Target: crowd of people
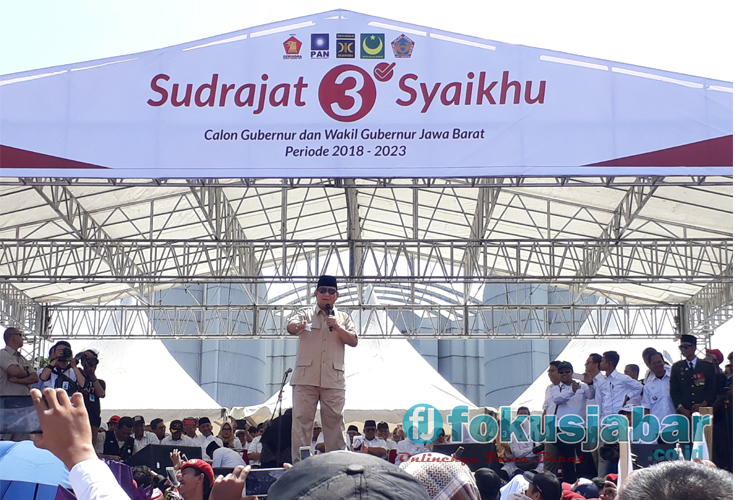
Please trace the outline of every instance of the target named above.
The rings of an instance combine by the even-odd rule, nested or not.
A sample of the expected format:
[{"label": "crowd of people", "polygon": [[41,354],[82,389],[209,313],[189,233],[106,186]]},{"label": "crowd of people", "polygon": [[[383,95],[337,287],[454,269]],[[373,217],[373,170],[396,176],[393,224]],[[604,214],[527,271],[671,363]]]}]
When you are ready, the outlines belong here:
[{"label": "crowd of people", "polygon": [[[721,351],[707,349],[705,359],[696,358],[697,338],[690,335],[682,335],[679,347],[684,359],[671,365],[666,362],[664,355],[653,348],[646,348],[641,355],[647,370],[639,381],[640,368],[633,364],[625,366],[622,373],[618,371],[619,356],[618,352],[591,353],[586,360],[583,373],[575,374],[573,365],[567,361],[551,361],[547,372],[551,383],[547,388],[543,408],[543,415],[555,415],[558,419],[566,415],[577,415],[586,423],[588,406],[595,405],[599,408],[599,421],[610,415],[624,415],[631,421],[633,407],[642,407],[645,413],[656,416],[660,422],[669,415],[682,415],[691,421],[692,415],[704,408],[712,408],[713,446],[711,452],[714,463],[732,473],[732,352],[724,370],[719,367],[725,359]],[[616,472],[618,445],[605,443],[597,450],[583,453],[580,443],[570,444],[559,440],[544,445],[547,455],[563,457],[561,467],[564,480],[573,483],[579,478],[603,477],[607,474]],[[546,460],[545,470],[555,473],[559,463]],[[664,444],[659,436],[656,442]]]},{"label": "crowd of people", "polygon": [[[729,478],[731,499],[732,475],[723,475],[711,467],[732,471],[732,352],[723,370],[724,357],[719,350],[707,350],[703,360],[696,357],[697,337],[683,335],[679,346],[683,359],[669,366],[663,354],[652,348],[643,351],[644,374],[634,363],[618,371],[619,355],[614,351],[590,354],[579,374],[569,361],[552,361],[547,371],[550,381],[541,412],[558,417],[573,414],[585,419],[588,406],[597,405],[600,420],[609,415],[631,415],[634,406],[661,419],[676,413],[689,418],[703,408],[712,408],[714,441],[710,462],[705,465],[687,461],[660,464],[637,471],[619,488],[617,477],[618,452],[616,445],[606,444],[591,452],[581,450],[580,444],[519,442],[496,442],[499,455],[523,460],[505,460],[500,468],[483,467],[473,473],[461,460],[441,461],[433,451],[435,445],[450,443],[443,429],[434,442],[423,445],[407,439],[402,426],[368,420],[361,427],[350,425],[344,434],[347,450],[325,453],[325,437],[320,421],[313,422],[309,454],[314,460],[304,460],[274,485],[275,491],[297,492],[296,496],[272,493],[273,498],[330,498],[316,493],[322,483],[316,484],[314,490],[303,489],[314,463],[327,464],[334,477],[349,477],[351,466],[369,483],[378,472],[397,481],[379,498],[502,499],[558,500],[562,498],[598,498],[604,500],[635,498],[678,498],[661,482],[684,472],[706,483],[706,492],[723,492],[723,479]],[[89,430],[89,446],[78,445],[87,461],[99,458],[124,462],[148,445],[170,445],[178,448],[197,447],[203,458],[190,460],[175,450],[171,455],[180,484],[175,490],[185,500],[208,498],[215,490],[214,467],[236,468],[232,475],[218,479],[221,485],[242,482],[251,469],[260,468],[268,453],[261,442],[271,423],[252,425],[246,421],[223,420],[217,434],[209,417],[189,417],[167,423],[159,417],[147,422],[143,416],[114,416],[101,423],[100,399],[105,397],[106,383],[95,375],[100,356],[90,349],[74,354],[68,342],[58,341],[49,351],[49,364],[35,371],[19,351],[23,341],[21,333],[11,327],[4,332],[5,348],[0,353],[0,390],[3,395],[28,395],[30,388],[56,390],[35,395],[34,404],[59,410],[66,402],[83,402],[83,415]],[[87,481],[102,471],[95,464],[81,476]],[[52,449],[48,435],[35,436],[38,445]],[[529,407],[517,408],[517,415],[531,415]],[[651,496],[655,488],[668,491],[666,496]],[[82,414],[76,404],[71,404],[76,421]],[[2,439],[25,439],[23,435],[2,435]],[[283,456],[275,455],[276,461],[285,462],[290,452]],[[541,460],[542,453],[562,460]],[[528,435],[529,419],[521,424]],[[290,428],[290,409],[285,423]],[[66,453],[56,453],[64,462]],[[69,426],[70,413],[63,422]],[[82,491],[95,491],[80,485]]]},{"label": "crowd of people", "polygon": [[[732,474],[717,468],[711,462],[679,461],[667,462],[636,471],[621,480],[616,474],[568,483],[549,472],[526,471],[505,482],[493,470],[482,468],[473,473],[462,461],[429,452],[417,456],[421,459],[404,462],[397,467],[369,452],[370,445],[367,452],[332,451],[302,460],[294,466],[283,464],[285,471],[270,487],[267,497],[279,500],[383,499],[390,500],[560,500],[597,498],[601,500],[723,500],[733,498]],[[91,430],[81,394],[77,393],[70,399],[64,390],[46,388],[42,393],[35,389],[31,393],[44,433],[36,437],[36,445],[49,450],[62,460],[70,472],[69,479],[78,500],[126,500],[130,498],[104,463],[97,458],[91,443]],[[237,466],[228,475],[215,477],[213,468],[202,459],[182,460],[174,454],[175,480],[166,482],[166,498],[189,500],[255,500],[244,495],[248,477],[252,470],[250,466]],[[154,490],[153,495],[161,499],[165,494]]]}]

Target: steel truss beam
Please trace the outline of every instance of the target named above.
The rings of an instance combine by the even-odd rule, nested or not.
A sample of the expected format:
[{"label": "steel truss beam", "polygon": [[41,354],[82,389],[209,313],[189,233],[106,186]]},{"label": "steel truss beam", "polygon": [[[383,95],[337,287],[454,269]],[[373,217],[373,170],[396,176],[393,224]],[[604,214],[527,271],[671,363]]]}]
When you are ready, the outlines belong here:
[{"label": "steel truss beam", "polygon": [[[34,185],[34,189],[69,227],[74,235],[81,240],[91,240],[103,243],[88,248],[92,253],[97,255],[96,261],[109,268],[111,274],[135,276],[141,272],[137,265],[124,252],[120,253],[114,245],[103,244],[113,240],[98,222],[93,218],[76,198],[67,186],[52,186]],[[141,298],[145,295],[145,291],[133,285],[129,285],[135,295]],[[133,279],[130,283],[137,283]]]},{"label": "steel truss beam", "polygon": [[[597,274],[611,254],[610,250],[623,236],[648,200],[652,197],[658,187],[657,185],[639,185],[630,187],[614,211],[611,219],[598,239],[606,243],[595,248],[595,252],[590,252],[587,258],[578,269],[577,273],[581,276],[593,276]],[[588,283],[579,282],[572,285],[571,289],[573,296],[579,296],[587,287]]]},{"label": "steel truss beam", "polygon": [[43,307],[23,292],[11,284],[6,282],[0,282],[0,326],[7,327],[16,327],[27,333],[31,333],[35,335],[41,334],[44,330],[44,320]]},{"label": "steel truss beam", "polygon": [[[428,307],[424,305],[363,305],[340,305],[340,310],[357,313],[355,324],[364,325],[359,333],[364,338],[435,338],[439,337],[484,339],[541,338],[673,338],[670,333],[676,320],[677,306],[595,305],[440,305]],[[55,335],[67,338],[119,339],[124,338],[202,338],[223,339],[284,338],[289,317],[301,306],[290,305],[160,306],[67,306],[50,308]],[[588,331],[579,331],[585,320],[590,327]],[[394,324],[402,325],[403,331],[396,330]]]},{"label": "steel truss beam", "polygon": [[[294,240],[230,241],[209,241],[116,239],[111,240],[0,240],[0,281],[33,283],[94,283],[281,282],[305,282],[327,272],[356,283],[412,282],[416,283],[475,282],[538,282],[568,285],[578,283],[675,283],[702,284],[714,281],[731,281],[733,252],[731,239],[658,239],[609,241],[603,240],[376,240],[298,241]],[[590,255],[599,255],[603,248],[607,257],[594,274],[587,274],[582,268],[590,262]],[[124,256],[129,265],[109,266],[99,254]],[[361,255],[362,274],[351,274],[349,255]],[[242,264],[243,256],[254,256],[253,266]],[[465,255],[471,255],[473,265],[466,267]]]},{"label": "steel truss beam", "polygon": [[[485,183],[491,186],[481,186],[478,190],[477,204],[470,228],[470,238],[473,240],[480,240],[484,239],[489,226],[501,191],[501,187],[489,187],[500,182],[503,179],[487,179]],[[476,247],[470,247],[465,255],[464,269],[470,270],[470,273],[481,272],[481,270],[474,270],[472,265],[478,263]]]},{"label": "steel truss beam", "polygon": [[[622,187],[659,185],[664,186],[732,186],[733,181],[732,176],[681,176],[659,177],[588,176],[550,177],[496,177],[502,187]],[[0,178],[0,186],[104,186],[193,187],[206,185],[209,181],[205,179],[135,179],[51,178]],[[473,178],[428,178],[414,179],[392,178],[371,178],[361,179],[356,183],[361,187],[394,187],[422,189],[436,187],[437,184],[476,188],[485,181],[488,177],[475,177]],[[292,178],[274,179],[234,178],[220,180],[221,185],[229,187],[273,187],[277,188],[320,187],[341,187],[345,179],[337,178]]]},{"label": "steel truss beam", "polygon": [[[214,185],[206,186],[192,186],[191,190],[205,218],[206,224],[214,241],[219,242],[245,241],[247,238],[236,214],[221,187]],[[254,274],[253,270],[255,266],[254,254],[251,247],[232,245],[233,256],[219,261],[229,267],[215,270],[213,274],[226,274],[230,272],[246,276]]]},{"label": "steel truss beam", "polygon": [[[683,305],[684,318],[680,318],[685,333],[709,336],[719,326],[723,324],[733,316],[733,281],[715,281],[704,287]],[[726,272],[732,276],[732,262]]]}]

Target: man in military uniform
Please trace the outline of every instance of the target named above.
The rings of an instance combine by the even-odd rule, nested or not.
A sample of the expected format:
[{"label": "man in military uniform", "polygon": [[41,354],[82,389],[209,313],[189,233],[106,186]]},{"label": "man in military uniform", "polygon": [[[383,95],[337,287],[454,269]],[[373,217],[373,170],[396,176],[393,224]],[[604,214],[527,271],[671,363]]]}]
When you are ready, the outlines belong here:
[{"label": "man in military uniform", "polygon": [[299,447],[310,445],[317,404],[320,403],[326,452],[345,449],[343,409],[345,401],[344,345],[356,346],[358,341],[356,330],[349,314],[333,309],[338,296],[336,278],[331,276],[320,276],[315,293],[316,305],[298,311],[289,322],[287,329],[290,334],[300,336],[294,372],[291,382],[293,393],[292,455],[295,462],[300,459]]},{"label": "man in military uniform", "polygon": [[670,393],[672,401],[677,412],[691,418],[691,414],[698,411],[700,407],[707,407],[712,405],[716,397],[717,384],[714,366],[696,357],[697,338],[691,335],[682,335],[679,348],[685,359],[677,362],[672,366],[671,372]]}]

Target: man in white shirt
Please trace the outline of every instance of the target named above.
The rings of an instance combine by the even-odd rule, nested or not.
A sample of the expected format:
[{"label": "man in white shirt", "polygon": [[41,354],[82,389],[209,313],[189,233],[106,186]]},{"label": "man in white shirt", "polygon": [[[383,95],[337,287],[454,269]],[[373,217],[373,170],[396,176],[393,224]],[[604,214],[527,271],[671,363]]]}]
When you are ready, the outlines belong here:
[{"label": "man in white shirt", "polygon": [[183,433],[183,422],[180,420],[173,420],[170,424],[171,436],[163,439],[160,444],[164,445],[183,446],[196,446],[196,443],[190,438]]},{"label": "man in white shirt", "polygon": [[310,443],[311,456],[326,452],[325,451],[324,436],[322,430],[321,424],[319,421],[315,421],[314,424],[311,445]]},{"label": "man in white shirt", "polygon": [[644,388],[641,406],[645,408],[646,412],[656,416],[660,423],[666,416],[676,414],[676,410],[670,395],[670,376],[671,368],[664,363],[663,354],[656,352],[650,356],[651,371],[654,377],[644,385]]},{"label": "man in white shirt", "polygon": [[79,391],[85,384],[86,378],[76,365],[76,361],[71,350],[71,345],[65,341],[59,341],[50,349],[49,356],[49,364],[37,372],[39,380],[37,387],[41,390],[46,387],[55,388],[61,388],[66,391],[69,395]]},{"label": "man in white shirt", "polygon": [[[194,442],[202,449],[202,458],[207,461],[211,461],[211,457],[206,452],[208,446],[212,441],[217,442],[218,446],[223,446],[222,440],[213,435],[211,420],[207,417],[203,417],[198,420],[200,434],[193,438]],[[186,422],[184,422],[185,427],[186,429]]]},{"label": "man in white shirt", "polygon": [[641,383],[624,374],[617,372],[616,367],[620,358],[618,353],[614,351],[608,351],[602,354],[602,360],[600,366],[605,375],[604,381],[595,388],[600,394],[600,422],[605,416],[618,414],[624,405],[628,393],[637,392],[641,392],[643,387]]},{"label": "man in white shirt", "polygon": [[162,441],[168,437],[170,438],[170,434],[166,430],[166,426],[162,418],[154,418],[150,424],[152,433],[155,439],[152,438],[152,444],[162,444]]},{"label": "man in white shirt", "polygon": [[[641,402],[643,389],[642,386],[640,391],[632,390],[627,393],[625,402],[624,406],[627,406],[631,412],[632,407],[641,406]],[[623,373],[628,376],[634,380],[638,380],[640,369],[638,365],[634,364],[630,364],[625,366]]]},{"label": "man in white shirt", "polygon": [[102,453],[104,446],[107,431],[109,430],[108,424],[103,422],[98,429],[97,436],[96,436],[94,445],[96,453]]},{"label": "man in white shirt", "polygon": [[144,417],[139,415],[133,418],[134,453],[136,453],[145,447],[149,444],[157,444],[160,442],[152,432],[145,431],[145,422]]},{"label": "man in white shirt", "polygon": [[257,435],[253,439],[248,445],[248,456],[251,466],[260,467],[261,463],[261,456],[262,450],[261,437],[265,431],[266,427],[264,423],[260,423],[257,428]]},{"label": "man in white shirt", "polygon": [[[617,372],[616,368],[620,358],[616,351],[608,351],[603,353],[600,366],[605,375],[604,379],[599,383],[595,384],[595,397],[599,406],[600,428],[604,418],[611,415],[617,415],[622,410],[628,393],[641,392],[643,387],[641,383],[624,374]],[[606,460],[600,452],[598,463],[598,476],[603,477],[609,473],[615,473],[617,462]]]},{"label": "man in white shirt", "polygon": [[[546,389],[545,398],[543,406],[543,417],[556,414],[556,406],[552,400],[552,392],[553,388],[557,387],[560,382],[560,378],[558,372],[558,368],[560,361],[550,361],[547,373],[551,383]],[[544,452],[547,454],[546,457],[552,457],[556,458],[558,452],[555,443],[544,443]],[[558,472],[559,465],[557,461],[548,460],[544,462],[544,469],[555,474]]]},{"label": "man in white shirt", "polygon": [[[408,439],[404,439],[397,443],[397,451],[395,465],[399,465],[403,462],[408,461],[410,457],[424,453],[429,453],[430,451],[425,445],[417,443]],[[355,439],[359,439],[357,436]]]},{"label": "man in white shirt", "polygon": [[643,380],[644,385],[655,377],[651,368],[650,358],[654,353],[658,352],[654,347],[650,347],[643,350],[642,354],[642,358],[647,369],[644,375]]},{"label": "man in white shirt", "polygon": [[[588,357],[585,363],[585,371],[583,377],[584,384],[583,388],[586,399],[586,407],[595,406],[600,407],[597,388],[605,380],[605,375],[601,372],[600,367],[602,360],[602,356],[597,353],[591,353]],[[594,450],[583,452],[583,463],[578,465],[577,470],[583,477],[596,477],[599,459],[599,448]]]},{"label": "man in white shirt", "polygon": [[364,438],[354,437],[353,444],[355,451],[359,451],[364,453],[368,453],[377,457],[381,458],[386,455],[387,446],[384,440],[376,436],[377,427],[376,426],[375,420],[366,420],[363,428]]},{"label": "man in white shirt", "polygon": [[[526,462],[527,466],[523,469],[526,470],[536,461],[535,472],[543,472],[544,462],[537,462],[537,456],[533,451],[534,446],[537,444],[530,440],[523,442],[518,442],[514,433],[509,443],[501,443],[507,447],[504,456],[509,459],[501,468],[507,475],[508,479],[514,476],[518,463]],[[525,419],[521,425],[526,435],[530,437],[530,411],[527,407],[518,407],[517,415],[527,415],[529,418]]]},{"label": "man in white shirt", "polygon": [[195,442],[197,442],[199,435],[196,430],[198,425],[197,419],[193,417],[187,417],[183,419],[183,433],[190,439]]},{"label": "man in white shirt", "polygon": [[[570,362],[564,361],[559,364],[558,370],[561,382],[552,392],[552,401],[556,404],[557,428],[559,428],[558,420],[567,415],[578,415],[584,422],[580,425],[585,428],[586,408],[586,398],[585,393],[580,383],[572,379],[573,368]],[[566,443],[557,437],[556,444],[559,456],[563,458],[562,469],[564,481],[573,484],[578,478],[575,465],[581,455],[581,443]]]},{"label": "man in white shirt", "polygon": [[377,425],[377,436],[381,439],[385,441],[386,445],[386,454],[382,458],[386,460],[390,460],[390,452],[397,449],[397,443],[390,439],[391,434],[390,432],[388,423],[380,421]]},{"label": "man in white shirt", "polygon": [[232,449],[224,447],[220,447],[215,440],[209,443],[206,451],[208,455],[212,457],[212,468],[221,467],[233,468],[241,465],[245,466],[246,464],[242,457],[242,454],[237,452]]}]

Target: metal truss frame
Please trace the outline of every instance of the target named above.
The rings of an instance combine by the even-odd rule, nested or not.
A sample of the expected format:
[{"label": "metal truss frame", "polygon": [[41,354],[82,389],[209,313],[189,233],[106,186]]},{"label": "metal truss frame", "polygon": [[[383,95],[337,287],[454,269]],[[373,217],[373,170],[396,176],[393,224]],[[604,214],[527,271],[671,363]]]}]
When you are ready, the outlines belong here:
[{"label": "metal truss frame", "polygon": [[10,327],[15,327],[20,329],[25,333],[39,333],[45,331],[45,319],[43,306],[35,301],[10,283],[6,282],[0,281],[0,324]]},{"label": "metal truss frame", "polygon": [[[645,177],[623,176],[550,176],[546,177],[495,177],[500,187],[622,187],[659,185],[664,186],[731,186],[733,181],[731,176],[678,176],[674,177],[654,176]],[[213,181],[208,179],[167,179],[77,178],[73,179],[61,178],[0,178],[0,186],[98,186],[131,187],[198,187],[211,185]],[[431,188],[440,183],[460,187],[475,188],[485,183],[488,177],[440,178],[427,178],[409,179],[397,177],[395,178],[364,178],[355,180],[360,187],[373,187],[377,188],[396,187],[402,188],[413,187],[419,189]],[[281,179],[235,178],[220,182],[214,182],[229,187],[273,187],[277,188],[322,187],[342,187],[349,179],[335,178],[285,178]]]},{"label": "metal truss frame", "polygon": [[[267,304],[258,296],[258,285],[289,284],[298,293],[294,303],[309,304],[314,277],[329,272],[351,285],[359,298],[368,284],[405,287],[401,305],[381,306],[363,304],[361,298],[346,307],[358,307],[368,316],[385,310],[397,318],[423,318],[422,326],[396,335],[462,336],[506,338],[510,335],[579,337],[579,331],[546,332],[540,319],[575,310],[598,323],[588,335],[626,338],[640,334],[624,321],[626,310],[654,336],[661,332],[661,319],[676,321],[677,330],[705,335],[732,316],[732,231],[725,218],[732,217],[732,176],[607,177],[384,178],[202,179],[92,179],[0,178],[0,198],[14,200],[33,192],[30,218],[13,217],[14,224],[0,224],[0,320],[45,336],[48,314],[59,324],[61,312],[102,328],[93,315],[104,313],[109,319],[101,335],[116,338],[132,335],[131,326],[144,317],[165,317],[169,310],[148,303],[153,291],[189,283],[237,283],[253,306],[214,306],[230,322],[238,310],[265,321],[243,330],[244,335],[277,335],[265,327],[283,321],[287,306]],[[571,305],[480,306],[458,296],[483,283],[562,285],[571,289]],[[460,285],[455,306],[450,299],[427,305],[419,302],[427,287]],[[699,225],[690,217],[658,217],[662,206],[672,202],[704,213]],[[75,301],[98,304],[133,296],[138,309],[115,309],[127,306],[70,306]],[[622,304],[595,309],[580,300],[591,292]],[[204,314],[202,336],[220,330],[219,320]],[[506,318],[504,329],[482,323],[487,316]],[[653,297],[678,297],[671,304]],[[468,319],[441,323],[439,317]],[[590,188],[591,197],[572,195]],[[594,199],[601,192],[608,197],[604,203]],[[719,219],[708,224],[710,214]],[[314,217],[316,203],[321,217]],[[185,307],[174,314],[183,317]]]},{"label": "metal truss frame", "polygon": [[[596,283],[674,283],[697,284],[732,280],[733,243],[731,239],[528,240],[328,240],[306,241],[283,240],[239,241],[118,239],[114,240],[0,240],[0,263],[7,271],[0,275],[0,280],[21,283],[208,283],[227,282],[250,283],[275,281],[296,282],[312,281],[321,274],[330,273],[355,283],[415,282],[419,283],[467,282],[577,284],[583,286]],[[125,259],[100,260],[89,256],[100,252],[109,255],[125,255]]]},{"label": "metal truss frame", "polygon": [[[683,333],[708,336],[713,332],[716,327],[724,323],[733,316],[733,281],[715,281],[704,287],[690,299],[683,304],[681,314],[684,320]],[[728,272],[732,275],[732,262],[729,267]]]},{"label": "metal truss frame", "polygon": [[[485,304],[445,305],[402,305],[349,304],[340,306],[340,310],[356,314],[360,337],[375,339],[405,338],[519,339],[540,338],[670,338],[670,332],[677,319],[678,306],[645,306],[626,304],[592,305],[556,304],[489,305]],[[188,338],[235,339],[287,338],[286,325],[292,314],[303,305],[256,305],[152,306],[148,305],[60,306],[48,309],[56,335],[66,338],[84,338],[107,339],[138,338],[184,339]],[[590,331],[579,331],[585,322]],[[405,326],[402,330],[395,329],[395,323]]]},{"label": "metal truss frame", "polygon": [[[98,262],[113,269],[125,269],[126,274],[133,277],[139,274],[140,270],[137,266],[126,254],[110,252],[108,243],[113,240],[103,228],[81,204],[73,194],[68,186],[35,184],[33,188],[56,213],[63,222],[68,225],[73,235],[83,241],[95,240],[99,242],[95,249],[90,249],[97,257]],[[145,292],[131,284],[132,294],[142,299]],[[136,283],[136,279],[125,283]]]}]

